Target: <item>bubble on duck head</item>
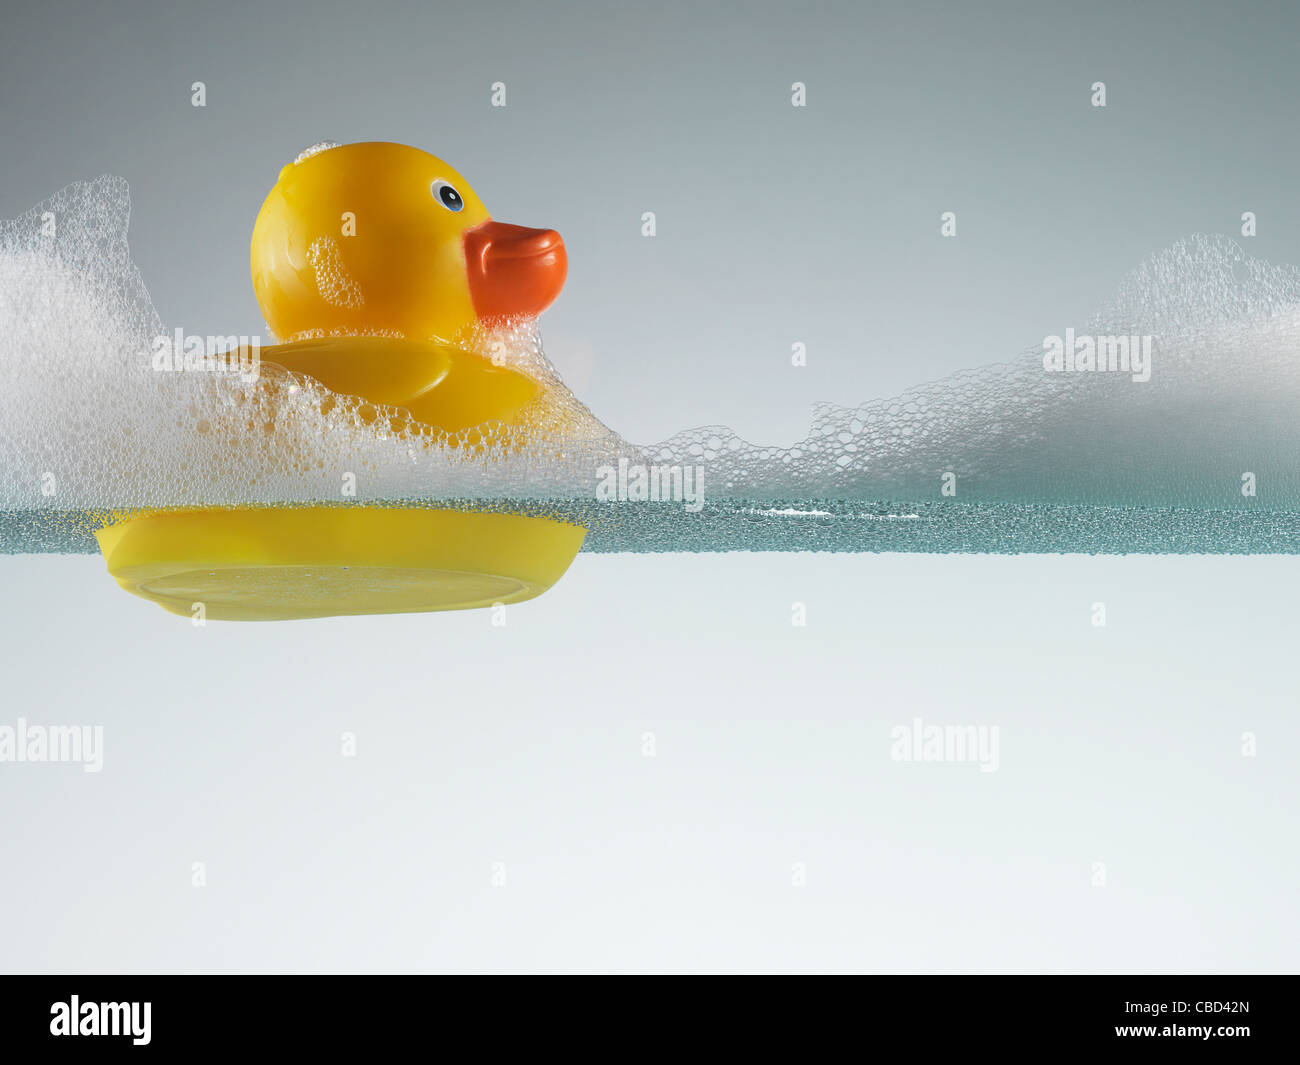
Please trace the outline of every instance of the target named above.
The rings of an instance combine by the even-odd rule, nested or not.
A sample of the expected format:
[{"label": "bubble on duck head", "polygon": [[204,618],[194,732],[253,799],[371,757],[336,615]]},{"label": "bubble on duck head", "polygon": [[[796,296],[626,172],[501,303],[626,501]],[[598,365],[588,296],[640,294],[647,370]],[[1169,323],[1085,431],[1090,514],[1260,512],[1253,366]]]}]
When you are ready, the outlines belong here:
[{"label": "bubble on duck head", "polygon": [[334,148],[341,147],[341,142],[330,140],[322,140],[311,145],[299,152],[292,162],[296,165],[311,157]]}]

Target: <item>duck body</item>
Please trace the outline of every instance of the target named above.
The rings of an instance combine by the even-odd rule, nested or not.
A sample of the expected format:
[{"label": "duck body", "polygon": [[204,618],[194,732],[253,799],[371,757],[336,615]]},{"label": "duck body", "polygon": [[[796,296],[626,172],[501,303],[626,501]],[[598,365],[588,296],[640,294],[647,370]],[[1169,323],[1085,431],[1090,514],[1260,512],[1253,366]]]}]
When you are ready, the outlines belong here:
[{"label": "duck body", "polygon": [[[269,327],[285,342],[261,349],[261,360],[314,378],[331,391],[406,410],[415,421],[453,435],[482,425],[482,439],[490,440],[495,426],[510,425],[539,392],[539,382],[514,368],[496,365],[472,346],[485,325],[538,315],[560,293],[568,262],[558,232],[496,223],[460,173],[432,155],[403,145],[375,143],[314,147],[284,168],[257,216],[249,254],[254,291]],[[123,588],[180,615],[229,620],[260,620],[469,608],[531,599],[558,581],[581,546],[586,530],[551,519],[476,511],[339,504],[329,506],[201,508],[134,513],[112,520],[96,534],[110,572]]]},{"label": "duck body", "polygon": [[332,392],[361,397],[375,404],[405,409],[417,422],[454,434],[476,426],[486,426],[483,436],[491,437],[493,424],[511,425],[523,407],[538,395],[539,384],[528,375],[452,345],[436,341],[374,336],[341,336],[291,342],[264,349],[261,359],[314,378]]}]

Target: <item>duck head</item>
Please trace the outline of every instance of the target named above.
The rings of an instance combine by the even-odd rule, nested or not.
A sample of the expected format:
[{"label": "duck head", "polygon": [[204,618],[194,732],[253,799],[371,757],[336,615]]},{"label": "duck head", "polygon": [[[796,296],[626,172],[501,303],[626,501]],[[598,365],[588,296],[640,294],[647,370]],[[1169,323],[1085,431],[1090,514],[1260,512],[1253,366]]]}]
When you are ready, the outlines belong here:
[{"label": "duck head", "polygon": [[454,342],[476,324],[538,315],[559,295],[568,269],[564,244],[558,232],[495,222],[464,177],[440,159],[417,149],[393,143],[372,142],[312,148],[282,169],[255,222],[250,255],[253,289],[267,323],[279,338],[289,340],[308,334],[383,334]]}]

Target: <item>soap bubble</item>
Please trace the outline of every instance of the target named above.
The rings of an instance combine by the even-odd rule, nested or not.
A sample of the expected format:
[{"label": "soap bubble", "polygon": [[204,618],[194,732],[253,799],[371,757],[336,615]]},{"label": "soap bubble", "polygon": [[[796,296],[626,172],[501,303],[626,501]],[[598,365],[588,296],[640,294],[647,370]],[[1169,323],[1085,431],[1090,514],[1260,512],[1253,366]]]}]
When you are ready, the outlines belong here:
[{"label": "soap bubble", "polygon": [[293,161],[295,165],[315,155],[333,148],[341,146],[340,142],[329,140],[324,140],[315,143],[307,147],[297,154]]},{"label": "soap bubble", "polygon": [[[1152,337],[1150,374],[1045,371],[1043,348],[856,406],[818,404],[807,437],[787,447],[750,443],[723,425],[692,429],[641,449],[606,428],[564,385],[547,358],[533,322],[480,332],[468,342],[486,356],[533,376],[542,386],[511,427],[481,426],[450,434],[264,362],[256,380],[225,372],[156,372],[149,353],[165,330],[127,250],[127,184],[106,177],[70,186],[0,229],[0,508],[0,550],[95,548],[74,515],[135,507],[337,503],[344,474],[356,481],[348,502],[462,505],[564,516],[588,526],[591,550],[1300,550],[1300,359],[1300,272],[1254,260],[1229,238],[1197,236],[1178,242],[1125,278],[1111,302],[1075,330],[1079,335]],[[707,506],[693,513],[677,503],[600,495],[603,471],[627,471],[620,465],[696,471]]]},{"label": "soap bubble", "polygon": [[[569,496],[589,493],[595,455],[628,449],[566,390],[543,354],[535,330],[525,323],[492,336],[500,361],[527,369],[543,386],[510,433],[485,427],[452,434],[413,422],[405,411],[334,394],[312,379],[273,366],[273,348],[262,349],[261,375],[253,380],[225,372],[157,372],[152,357],[156,338],[167,335],[127,251],[128,191],[120,178],[71,185],[22,217],[0,225],[0,368],[10,383],[0,394],[0,510],[56,505],[68,509],[337,502],[342,472],[355,473],[358,501]],[[53,470],[59,487],[55,501],[41,495],[43,475]],[[42,220],[54,215],[54,237],[44,234]]]}]

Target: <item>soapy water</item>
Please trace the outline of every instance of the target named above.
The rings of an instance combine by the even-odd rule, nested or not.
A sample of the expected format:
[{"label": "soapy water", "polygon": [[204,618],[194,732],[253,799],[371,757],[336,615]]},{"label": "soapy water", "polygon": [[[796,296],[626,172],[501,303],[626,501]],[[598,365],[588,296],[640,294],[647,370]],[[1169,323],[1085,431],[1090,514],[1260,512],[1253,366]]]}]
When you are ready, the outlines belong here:
[{"label": "soapy water", "polygon": [[256,373],[222,372],[220,358],[186,371],[155,357],[155,339],[168,335],[126,250],[128,191],[119,178],[72,185],[0,231],[0,365],[9,383],[0,399],[0,507],[13,510],[58,506],[73,509],[338,502],[343,474],[353,475],[356,502],[388,502],[447,494],[472,498],[508,498],[524,491],[549,498],[572,496],[591,484],[590,455],[632,453],[564,388],[541,352],[536,334],[524,327],[480,338],[490,357],[528,372],[544,384],[539,398],[522,411],[520,428],[501,432],[494,447],[477,447],[478,430],[449,434],[412,421],[405,411],[335,394],[312,379],[261,361]]},{"label": "soapy water", "polygon": [[[648,447],[633,446],[603,424],[564,386],[528,325],[476,338],[492,358],[532,374],[543,385],[514,428],[447,434],[275,366],[268,346],[257,376],[217,370],[158,371],[151,357],[155,338],[167,333],[127,252],[128,189],[119,178],[70,185],[0,231],[0,552],[94,551],[93,529],[112,512],[137,508],[298,504],[456,506],[558,517],[588,526],[587,551],[828,550],[1195,552],[1300,552],[1300,272],[1251,259],[1230,239],[1198,236],[1175,244],[1124,279],[1115,298],[1075,334],[1150,344],[1145,380],[1136,361],[1122,369],[1047,371],[1042,348],[856,407],[818,404],[807,438],[790,447],[754,446],[721,425],[690,430]],[[643,499],[636,486],[647,475],[665,497]],[[354,494],[339,492],[348,475]]]}]

